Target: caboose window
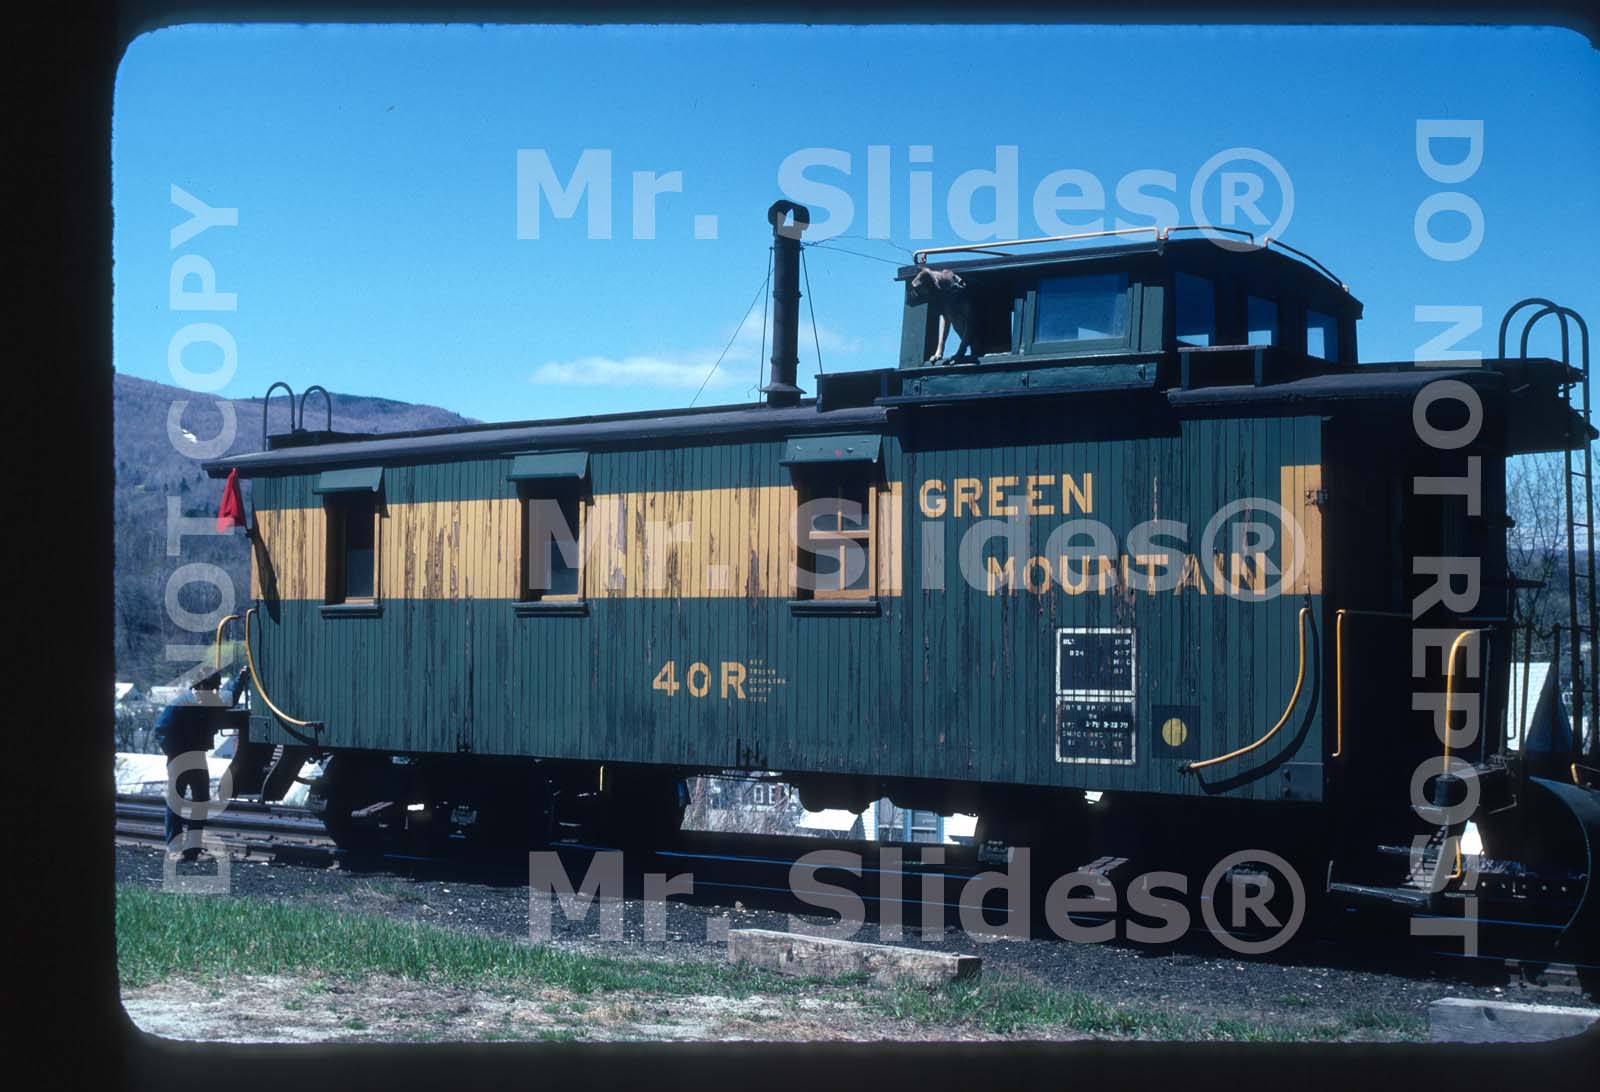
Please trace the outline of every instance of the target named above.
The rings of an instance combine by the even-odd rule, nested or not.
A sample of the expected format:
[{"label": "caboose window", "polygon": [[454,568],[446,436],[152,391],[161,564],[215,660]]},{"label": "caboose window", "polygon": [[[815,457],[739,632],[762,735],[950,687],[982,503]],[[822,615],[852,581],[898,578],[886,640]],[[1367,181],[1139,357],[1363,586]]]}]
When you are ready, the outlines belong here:
[{"label": "caboose window", "polygon": [[349,493],[326,497],[326,508],[329,532],[326,599],[327,603],[372,602],[377,598],[377,497],[370,493]]},{"label": "caboose window", "polygon": [[875,518],[876,487],[865,475],[808,474],[800,487],[798,560],[813,599],[871,598],[876,592]]},{"label": "caboose window", "polygon": [[1096,274],[1041,279],[1036,292],[1033,340],[1036,345],[1105,340],[1124,340],[1128,334],[1129,282],[1127,274]]},{"label": "caboose window", "polygon": [[1205,347],[1213,345],[1216,337],[1215,292],[1213,283],[1208,279],[1179,271],[1175,278],[1175,335],[1179,344]]},{"label": "caboose window", "polygon": [[582,560],[581,550],[583,505],[577,487],[549,489],[524,500],[526,536],[523,599],[527,601],[556,600],[577,600],[583,597]]},{"label": "caboose window", "polygon": [[1329,361],[1337,362],[1339,358],[1338,339],[1338,326],[1336,317],[1308,308],[1306,320],[1306,330],[1307,336],[1306,351],[1307,355]]},{"label": "caboose window", "polygon": [[1252,295],[1247,299],[1247,345],[1278,345],[1278,307],[1275,301]]}]

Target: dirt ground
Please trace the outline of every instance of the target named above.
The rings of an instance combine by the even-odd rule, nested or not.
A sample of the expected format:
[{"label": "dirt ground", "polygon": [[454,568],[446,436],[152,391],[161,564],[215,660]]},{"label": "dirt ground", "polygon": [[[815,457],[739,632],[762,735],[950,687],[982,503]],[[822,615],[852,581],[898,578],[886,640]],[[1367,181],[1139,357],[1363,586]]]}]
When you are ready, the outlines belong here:
[{"label": "dirt ground", "polygon": [[[239,1041],[539,1039],[872,1040],[1083,1038],[1081,1033],[1058,1027],[990,1034],[975,1026],[892,1018],[854,987],[821,987],[749,997],[567,996],[557,991],[536,1000],[374,976],[355,985],[312,977],[255,977],[220,986],[175,980],[124,992],[124,1006],[139,1027],[164,1037]],[[1104,1004],[1182,1014],[1206,1021],[1256,1021],[1281,1027],[1312,1028],[1360,1011],[1407,1015],[1424,1026],[1430,1001],[1449,996],[1586,1006],[1592,1004],[1574,992],[1532,988],[1512,977],[1472,978],[1461,961],[1423,964],[1375,953],[1366,958],[1322,943],[1255,961],[1201,945],[1153,952],[1115,944],[1076,944],[1055,940],[1002,941],[975,946],[958,937],[922,937],[910,931],[897,944],[979,953],[985,971],[1087,995]],[[232,868],[232,893],[429,923],[511,939],[527,939],[529,904],[526,882],[488,883],[461,876],[411,875],[398,868],[362,872],[240,861]],[[571,922],[556,914],[554,944],[581,952],[670,960],[721,960],[724,946],[708,939],[710,919],[724,919],[735,928],[789,929],[786,913],[744,905],[667,903],[665,942],[643,938],[643,903],[630,898],[624,906],[625,938],[602,941],[596,934],[598,915]],[[159,853],[125,846],[117,848],[118,881],[156,887],[162,879]],[[880,941],[870,924],[856,940]]]},{"label": "dirt ground", "polygon": [[220,986],[176,979],[123,993],[124,1007],[139,1028],[165,1038],[237,1042],[561,1040],[596,1041],[787,1041],[966,1040],[1036,1038],[1079,1039],[1088,1037],[1058,1028],[1046,1033],[985,1034],[968,1027],[945,1027],[895,1020],[870,1011],[841,991],[810,989],[805,997],[757,995],[742,998],[702,995],[663,998],[615,992],[597,1000],[550,988],[529,999],[376,975],[352,984],[299,976],[249,976]]}]

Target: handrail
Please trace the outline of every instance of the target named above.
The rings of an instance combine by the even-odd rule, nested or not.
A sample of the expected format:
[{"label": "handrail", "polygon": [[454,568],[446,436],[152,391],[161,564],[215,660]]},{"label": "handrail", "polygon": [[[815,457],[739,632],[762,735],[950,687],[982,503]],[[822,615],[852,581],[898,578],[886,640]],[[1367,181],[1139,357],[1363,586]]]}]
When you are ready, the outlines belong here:
[{"label": "handrail", "polygon": [[306,402],[313,393],[321,393],[324,399],[326,414],[326,431],[332,432],[332,411],[331,396],[324,386],[315,384],[306,389],[301,395],[299,402],[297,430],[303,430]]},{"label": "handrail", "polygon": [[239,619],[240,615],[236,613],[230,613],[220,620],[216,629],[215,648],[215,669],[220,672],[222,665],[222,637],[224,628],[228,623]]},{"label": "handrail", "polygon": [[1270,236],[1263,236],[1263,246],[1269,246],[1274,245],[1301,258],[1313,266],[1341,288],[1345,293],[1349,294],[1349,286],[1323,264],[1308,253]]},{"label": "handrail", "polygon": [[[1450,740],[1450,718],[1452,711],[1457,653],[1463,641],[1472,636],[1490,631],[1486,629],[1467,629],[1460,632],[1453,641],[1448,656],[1446,677],[1445,728],[1443,735],[1443,759],[1441,769],[1441,776],[1449,776]],[[1455,870],[1448,880],[1453,881],[1460,879],[1463,873],[1462,856],[1459,836],[1454,842],[1455,856]]]},{"label": "handrail", "polygon": [[299,727],[310,729],[314,732],[322,728],[322,723],[297,719],[286,714],[273,702],[264,690],[262,678],[254,662],[251,635],[251,617],[258,613],[259,607],[250,607],[245,613],[244,618],[246,655],[253,687],[265,706],[280,720]]},{"label": "handrail", "polygon": [[1311,610],[1311,606],[1303,606],[1297,615],[1297,628],[1299,655],[1299,664],[1295,686],[1287,707],[1278,721],[1269,731],[1255,742],[1223,755],[1200,761],[1186,763],[1179,767],[1181,772],[1189,772],[1226,761],[1257,749],[1269,741],[1285,724],[1297,705],[1304,681],[1306,661],[1306,623]]},{"label": "handrail", "polygon": [[1336,748],[1330,758],[1339,758],[1343,757],[1343,708],[1342,663],[1342,638],[1343,622],[1346,615],[1408,619],[1412,616],[1405,612],[1348,609],[1340,608],[1335,615],[1336,693]]},{"label": "handrail", "polygon": [[1532,329],[1545,315],[1556,314],[1561,324],[1564,357],[1568,350],[1569,343],[1566,321],[1570,317],[1578,328],[1581,339],[1582,372],[1587,375],[1588,346],[1589,342],[1587,325],[1583,319],[1574,309],[1557,304],[1544,297],[1529,297],[1514,304],[1507,310],[1501,321],[1497,344],[1498,357],[1505,359],[1506,337],[1513,316],[1525,306],[1540,305],[1543,309],[1528,319],[1524,325],[1519,349],[1521,356],[1525,358]]},{"label": "handrail", "polygon": [[914,265],[923,265],[930,254],[968,253],[1005,256],[999,248],[1084,240],[1150,232],[1157,243],[1165,243],[1173,232],[1188,231],[1224,233],[1244,237],[1253,248],[1267,249],[1274,245],[1309,264],[1348,294],[1349,286],[1326,266],[1308,253],[1269,235],[1257,242],[1254,233],[1245,229],[1209,224],[1185,224],[1164,226],[1150,225],[1065,234],[928,248],[914,251],[912,261]]},{"label": "handrail", "polygon": [[1524,307],[1537,304],[1547,307],[1557,307],[1551,300],[1541,297],[1529,297],[1515,303],[1504,313],[1499,328],[1497,344],[1497,358],[1506,359],[1506,336],[1513,316]]},{"label": "handrail", "polygon": [[1162,229],[1153,225],[1067,234],[948,246],[923,249],[913,252],[913,265],[923,264],[927,255],[961,252],[994,253],[993,248],[1078,240],[1150,232],[1158,242],[1163,238]]},{"label": "handrail", "polygon": [[1472,636],[1489,631],[1485,629],[1465,629],[1460,632],[1453,641],[1449,653],[1446,676],[1445,730],[1443,734],[1443,750],[1444,768],[1447,773],[1450,754],[1450,729],[1449,720],[1452,709],[1457,653],[1463,641]]},{"label": "handrail", "polygon": [[262,451],[267,450],[269,437],[268,426],[268,412],[273,391],[281,387],[287,392],[289,399],[291,433],[296,429],[296,398],[292,389],[285,381],[275,381],[268,389],[263,398]]},{"label": "handrail", "polygon": [[1519,358],[1527,358],[1528,347],[1532,332],[1539,321],[1546,316],[1554,314],[1558,318],[1560,325],[1561,351],[1563,363],[1570,360],[1570,333],[1567,321],[1567,308],[1552,305],[1543,308],[1532,315],[1524,326],[1519,345]]},{"label": "handrail", "polygon": [[[1172,231],[1213,231],[1245,236],[1252,244],[1256,244],[1254,233],[1247,230],[1208,224],[1191,224],[1189,225],[1172,225],[1162,229],[1159,236],[1162,241],[1168,240]],[[1261,246],[1267,245],[1264,239]]]}]

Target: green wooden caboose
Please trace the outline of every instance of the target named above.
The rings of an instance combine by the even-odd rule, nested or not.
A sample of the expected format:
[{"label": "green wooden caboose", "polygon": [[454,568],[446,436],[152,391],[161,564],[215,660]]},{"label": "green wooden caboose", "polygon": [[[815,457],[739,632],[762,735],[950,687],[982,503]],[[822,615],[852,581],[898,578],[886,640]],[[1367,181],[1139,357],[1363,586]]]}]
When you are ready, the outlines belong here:
[{"label": "green wooden caboose", "polygon": [[[1324,859],[1356,861],[1416,829],[1410,781],[1442,743],[1411,694],[1452,688],[1477,703],[1483,730],[1456,754],[1481,768],[1486,801],[1515,797],[1522,772],[1503,762],[1511,593],[1505,553],[1504,458],[1565,447],[1589,432],[1567,407],[1575,371],[1554,360],[1357,364],[1358,300],[1319,263],[1279,245],[1172,229],[928,251],[897,275],[953,271],[960,299],[907,297],[897,366],[819,377],[815,399],[796,388],[797,257],[805,210],[775,204],[774,372],[763,403],[362,436],[299,430],[272,438],[266,451],[209,464],[252,482],[253,611],[247,621],[259,693],[244,752],[330,753],[329,825],[350,837],[375,803],[517,827],[531,802],[588,795],[629,816],[672,822],[677,778],[727,769],[776,771],[798,786],[807,807],[857,807],[886,794],[905,806],[977,811],[1014,841],[1048,842],[1088,789],[1185,825],[1215,816],[1316,840]],[[1425,557],[1476,557],[1478,595],[1429,600]],[[971,351],[949,363],[930,363],[942,313],[960,323]],[[1460,655],[1416,649],[1413,624],[1435,635],[1479,634]],[[1473,475],[1479,492],[1440,484]]]}]

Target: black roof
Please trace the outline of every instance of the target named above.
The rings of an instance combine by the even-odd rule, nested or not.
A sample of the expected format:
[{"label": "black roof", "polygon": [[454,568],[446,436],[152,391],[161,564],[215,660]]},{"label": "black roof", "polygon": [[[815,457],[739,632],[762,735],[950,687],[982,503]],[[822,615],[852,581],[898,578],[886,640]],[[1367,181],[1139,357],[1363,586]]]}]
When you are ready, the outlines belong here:
[{"label": "black roof", "polygon": [[[210,476],[219,478],[235,467],[248,476],[381,462],[387,463],[560,449],[578,446],[748,438],[888,430],[892,412],[904,412],[899,405],[878,404],[823,410],[811,399],[798,406],[777,408],[760,404],[644,412],[495,424],[482,424],[354,437],[336,436],[325,442],[278,446],[271,450],[208,461],[202,465]],[[1160,398],[1177,411],[1231,412],[1248,416],[1413,398],[1422,387],[1440,379],[1459,379],[1486,393],[1522,390],[1531,384],[1554,394],[1559,383],[1577,374],[1556,361],[1541,358],[1522,360],[1486,360],[1480,367],[1448,367],[1407,362],[1353,366],[1334,372],[1263,385],[1241,384],[1148,392],[1140,396]],[[1091,391],[1065,390],[1034,395],[998,392],[985,397],[1076,397]],[[961,396],[892,400],[932,405],[964,401]]]},{"label": "black roof", "polygon": [[[1326,267],[1301,251],[1287,252],[1276,239],[1265,245],[1224,240],[1220,243],[1200,235],[1133,242],[1057,248],[1053,250],[1011,253],[998,250],[984,254],[985,244],[973,244],[973,249],[953,252],[948,259],[928,261],[925,267],[971,273],[1058,266],[1078,263],[1147,258],[1158,260],[1176,258],[1181,266],[1234,272],[1263,271],[1269,277],[1291,283],[1306,293],[1341,300],[1341,306],[1360,316],[1364,305]],[[913,264],[897,268],[896,280],[908,280],[921,266]],[[1008,244],[987,244],[998,248]]]},{"label": "black roof", "polygon": [[851,407],[823,412],[810,400],[793,407],[772,407],[762,404],[638,412],[536,421],[481,424],[371,435],[308,445],[295,445],[203,462],[207,474],[220,478],[236,467],[244,475],[301,468],[472,455],[490,455],[600,443],[624,444],[628,442],[837,432],[865,428],[879,431],[887,423],[888,409],[876,406]]}]

